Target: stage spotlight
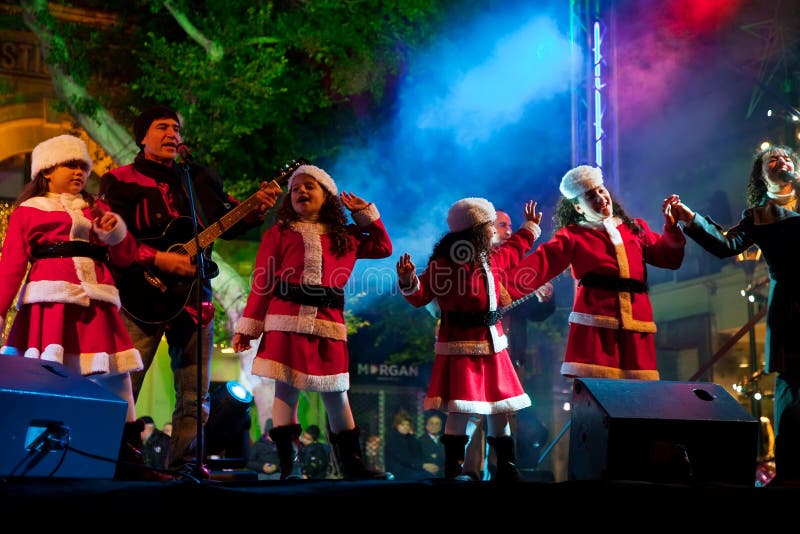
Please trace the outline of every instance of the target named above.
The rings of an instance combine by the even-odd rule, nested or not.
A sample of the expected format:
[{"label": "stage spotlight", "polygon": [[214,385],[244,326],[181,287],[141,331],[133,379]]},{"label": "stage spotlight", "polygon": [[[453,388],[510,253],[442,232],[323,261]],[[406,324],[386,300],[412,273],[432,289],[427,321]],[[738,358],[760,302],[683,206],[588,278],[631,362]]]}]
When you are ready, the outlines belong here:
[{"label": "stage spotlight", "polygon": [[250,447],[250,439],[249,432],[251,424],[251,416],[250,411],[253,400],[253,396],[243,385],[236,381],[229,381],[213,390],[210,397],[210,415],[205,427],[205,454],[209,467],[224,468],[240,468],[246,465]]}]

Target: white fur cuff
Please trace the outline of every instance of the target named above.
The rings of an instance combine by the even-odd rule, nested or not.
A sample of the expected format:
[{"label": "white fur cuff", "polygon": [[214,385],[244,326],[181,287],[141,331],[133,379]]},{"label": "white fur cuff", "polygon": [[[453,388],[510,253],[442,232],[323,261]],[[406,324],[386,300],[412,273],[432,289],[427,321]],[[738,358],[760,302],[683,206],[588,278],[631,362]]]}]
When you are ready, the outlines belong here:
[{"label": "white fur cuff", "polygon": [[522,226],[522,228],[526,228],[532,232],[534,236],[534,240],[538,240],[542,233],[540,226],[536,223],[532,221],[526,221]]},{"label": "white fur cuff", "polygon": [[114,246],[120,243],[124,239],[127,234],[127,227],[123,219],[117,213],[112,213],[117,221],[117,225],[110,231],[104,230],[97,225],[93,223],[93,228],[100,240],[110,246]]},{"label": "white fur cuff", "polygon": [[380,215],[377,208],[374,203],[370,203],[368,206],[360,210],[352,212],[352,218],[359,227],[367,226],[380,218]]},{"label": "white fur cuff", "polygon": [[264,330],[264,322],[245,317],[240,317],[236,323],[234,331],[238,333],[242,333],[254,338],[263,334]]},{"label": "white fur cuff", "polygon": [[421,289],[421,285],[418,277],[414,274],[414,278],[410,287],[408,288],[404,288],[399,285],[399,289],[402,296],[407,296],[411,295],[417,292]]}]

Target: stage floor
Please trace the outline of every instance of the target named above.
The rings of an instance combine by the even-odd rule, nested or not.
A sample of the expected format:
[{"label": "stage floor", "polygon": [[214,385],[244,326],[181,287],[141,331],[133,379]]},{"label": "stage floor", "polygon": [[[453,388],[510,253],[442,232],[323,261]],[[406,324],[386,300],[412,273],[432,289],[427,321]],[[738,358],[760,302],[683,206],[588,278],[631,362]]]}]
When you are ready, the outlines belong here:
[{"label": "stage floor", "polygon": [[149,482],[129,482],[95,479],[15,478],[0,480],[0,504],[4,518],[22,519],[29,525],[69,524],[85,533],[100,513],[104,532],[114,531],[114,516],[121,518],[123,531],[153,527],[157,521],[164,528],[209,528],[223,520],[258,527],[269,521],[292,521],[293,528],[326,529],[348,532],[347,524],[357,524],[355,531],[382,529],[430,532],[429,527],[444,527],[449,534],[448,527],[496,526],[498,532],[508,528],[572,530],[575,526],[614,527],[616,531],[641,531],[663,526],[704,527],[733,526],[739,533],[744,525],[770,524],[777,516],[778,502],[800,503],[800,487],[748,487],[718,484],[665,484],[635,481],[589,481],[496,483],[492,482],[456,482],[434,479],[418,482],[325,480],[315,481],[233,480]]}]

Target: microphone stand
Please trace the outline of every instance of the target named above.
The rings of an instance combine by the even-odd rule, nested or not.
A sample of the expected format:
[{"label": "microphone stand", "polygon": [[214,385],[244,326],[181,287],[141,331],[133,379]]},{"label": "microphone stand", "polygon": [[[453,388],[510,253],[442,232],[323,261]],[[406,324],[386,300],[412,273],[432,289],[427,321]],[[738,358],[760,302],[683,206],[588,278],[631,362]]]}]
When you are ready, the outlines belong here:
[{"label": "microphone stand", "polygon": [[205,267],[203,251],[200,246],[197,209],[195,202],[195,195],[190,173],[191,158],[189,154],[181,154],[183,160],[181,164],[183,170],[190,208],[192,223],[192,228],[196,250],[195,259],[195,265],[196,269],[195,280],[197,319],[196,324],[196,352],[197,362],[196,385],[197,390],[196,411],[196,446],[194,474],[198,480],[202,480],[206,477],[203,471],[203,454],[204,444],[202,406],[204,399],[201,394],[203,390],[203,340],[202,303],[203,289],[202,285],[205,273]]}]

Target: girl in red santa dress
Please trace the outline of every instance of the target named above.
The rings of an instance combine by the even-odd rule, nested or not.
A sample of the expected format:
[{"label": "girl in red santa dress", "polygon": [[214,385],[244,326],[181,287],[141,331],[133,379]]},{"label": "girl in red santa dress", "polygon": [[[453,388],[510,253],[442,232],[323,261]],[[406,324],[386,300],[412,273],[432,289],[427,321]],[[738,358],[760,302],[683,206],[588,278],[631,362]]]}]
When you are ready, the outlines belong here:
[{"label": "girl in red santa dress", "polygon": [[[19,293],[16,315],[0,354],[57,362],[97,383],[128,402],[128,408],[120,459],[143,465],[135,446],[141,444],[129,372],[142,369],[141,355],[134,347],[119,314],[120,300],[108,263],[125,267],[133,263],[136,253],[136,243],[119,216],[85,190],[87,180],[93,165],[84,141],[72,135],[60,135],[44,141],[35,147],[31,156],[31,181],[20,194],[10,217],[0,259],[0,329],[4,333],[5,318],[27,272],[27,278]],[[137,478],[135,468],[127,468],[124,464],[117,469],[117,478]]]},{"label": "girl in red santa dress", "polygon": [[658,380],[654,337],[656,330],[647,284],[647,264],[662,268],[679,269],[684,256],[685,238],[671,213],[670,202],[673,197],[664,200],[662,207],[665,223],[662,234],[652,231],[643,219],[630,217],[603,184],[603,177],[600,168],[582,165],[567,171],[560,184],[561,197],[554,218],[557,229],[552,239],[541,244],[509,274],[509,293],[515,298],[529,293],[571,266],[573,275],[578,283],[569,320],[570,325],[565,356],[561,371],[563,376]]},{"label": "girl in red santa dress", "polygon": [[[321,392],[331,430],[330,441],[337,453],[345,479],[385,478],[386,474],[368,470],[363,463],[358,428],[355,423],[347,395],[349,388],[349,357],[344,312],[344,290],[358,258],[380,259],[391,255],[392,245],[375,205],[347,192],[339,194],[335,181],[322,169],[312,165],[302,165],[292,173],[288,185],[289,195],[285,196],[277,212],[277,224],[264,233],[258,253],[250,293],[242,316],[236,324],[233,348],[240,352],[250,348],[250,341],[263,334],[251,374],[275,379],[275,396],[272,415],[275,426],[269,432],[278,449],[282,479],[300,477],[295,462],[301,429],[296,416],[300,390]],[[343,206],[350,211],[356,224],[348,224]]]},{"label": "girl in red santa dress", "polygon": [[500,321],[499,304],[500,288],[504,272],[517,264],[530,249],[541,232],[539,226],[542,214],[535,211],[536,203],[530,200],[524,207],[525,224],[503,244],[493,247],[495,209],[488,200],[481,198],[464,198],[453,204],[448,212],[447,223],[450,231],[436,244],[426,269],[419,276],[409,254],[403,254],[397,264],[398,281],[401,293],[414,307],[424,306],[436,298],[442,313],[435,345],[435,357],[424,408],[448,412],[444,435],[440,438],[445,447],[445,479],[469,480],[462,472],[466,445],[468,441],[467,426],[471,415],[488,415],[488,442],[494,447],[498,461],[494,480],[501,482],[521,480],[516,465],[514,442],[510,432],[509,415],[531,405],[530,399],[523,389],[507,350],[508,342]]}]

